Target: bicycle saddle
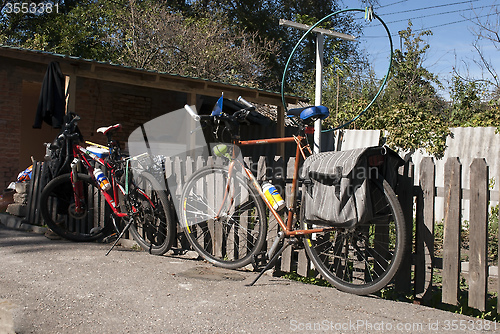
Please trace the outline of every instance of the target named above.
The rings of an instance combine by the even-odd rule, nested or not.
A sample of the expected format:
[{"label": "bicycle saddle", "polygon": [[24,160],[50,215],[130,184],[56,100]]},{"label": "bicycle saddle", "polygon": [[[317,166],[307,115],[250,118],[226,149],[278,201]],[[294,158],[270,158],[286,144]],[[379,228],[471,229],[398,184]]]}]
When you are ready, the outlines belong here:
[{"label": "bicycle saddle", "polygon": [[116,124],[111,126],[105,127],[101,127],[96,130],[98,133],[102,133],[105,135],[107,135],[109,133],[115,132],[114,131],[122,128],[122,125],[120,124]]},{"label": "bicycle saddle", "polygon": [[327,107],[323,106],[311,106],[309,107],[289,109],[287,112],[287,116],[290,117],[298,116],[300,119],[305,120],[312,118],[324,119],[328,117],[329,115],[329,111]]}]

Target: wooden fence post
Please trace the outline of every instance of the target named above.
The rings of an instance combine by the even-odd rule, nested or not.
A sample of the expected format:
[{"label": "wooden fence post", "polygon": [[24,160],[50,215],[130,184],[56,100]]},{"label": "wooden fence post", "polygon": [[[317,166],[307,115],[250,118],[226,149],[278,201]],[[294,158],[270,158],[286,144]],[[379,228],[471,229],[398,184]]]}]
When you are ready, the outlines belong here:
[{"label": "wooden fence post", "polygon": [[470,243],[469,268],[469,306],[485,311],[486,307],[488,270],[488,258],[487,249],[488,241],[487,237],[488,219],[488,167],[484,158],[475,158],[470,167],[470,213],[469,236]]},{"label": "wooden fence post", "polygon": [[179,157],[175,157],[173,163],[173,173],[175,177],[177,187],[175,195],[177,196],[181,196],[182,190],[183,181],[184,181],[182,173],[183,168],[182,167],[183,162]]},{"label": "wooden fence post", "polygon": [[40,214],[39,206],[40,196],[43,189],[41,183],[42,162],[33,161],[32,175],[28,189],[27,211],[26,216],[27,222],[34,225],[40,225],[43,223]]},{"label": "wooden fence post", "polygon": [[[273,163],[272,174],[272,183],[276,188],[279,193],[284,196],[285,194],[283,190],[284,178],[283,172],[284,168],[283,158],[279,156],[275,156]],[[269,213],[268,221],[267,244],[269,250],[277,236],[280,229],[279,225],[276,219],[272,213]],[[279,271],[279,263],[278,261],[273,270],[274,272]]]},{"label": "wooden fence post", "polygon": [[443,250],[443,264],[442,279],[443,283],[442,292],[442,302],[455,305],[458,303],[458,297],[460,274],[460,241],[461,219],[461,164],[457,157],[450,157],[446,162],[444,168],[444,194],[445,198],[444,209],[444,227]]},{"label": "wooden fence post", "polygon": [[[287,183],[285,187],[285,200],[287,204],[289,208],[292,202],[291,189],[291,183],[290,181],[293,177],[294,168],[295,164],[295,157],[291,157],[288,162],[286,168],[286,177]],[[281,270],[284,272],[291,272],[293,268],[292,263],[293,255],[292,257],[293,251],[293,247],[287,247],[282,254],[281,261]]]},{"label": "wooden fence post", "polygon": [[[177,226],[176,233],[176,241],[180,249],[190,249],[190,245],[189,242],[184,234],[183,230],[179,223],[175,225]],[[190,156],[186,156],[185,164],[184,165],[184,169],[179,170],[184,172],[183,173],[184,182],[190,178],[194,171],[194,162],[192,157]],[[174,195],[174,200],[178,200],[175,197]]]},{"label": "wooden fence post", "polygon": [[[269,164],[266,156],[260,156],[258,162],[257,168],[256,179],[261,183],[269,178],[268,177],[267,173],[268,171],[267,167]],[[261,251],[266,251],[267,249],[267,245],[265,242]],[[268,217],[268,223],[271,224],[271,222]],[[267,206],[266,208],[266,213],[267,211]],[[269,237],[269,235],[266,236]]]},{"label": "wooden fence post", "polygon": [[404,215],[407,232],[406,240],[407,242],[407,247],[406,254],[396,278],[395,281],[397,291],[406,293],[407,294],[411,293],[412,288],[411,283],[412,261],[412,250],[413,210],[413,201],[414,193],[413,195],[414,177],[414,165],[412,161],[407,161],[404,166],[400,168],[401,172],[399,176],[399,182],[396,190]]},{"label": "wooden fence post", "polygon": [[431,157],[424,157],[421,162],[420,167],[420,180],[419,180],[421,191],[418,195],[417,200],[416,242],[415,284],[415,288],[414,292],[416,298],[428,298],[432,284],[434,254],[434,207],[435,199],[435,165]]}]

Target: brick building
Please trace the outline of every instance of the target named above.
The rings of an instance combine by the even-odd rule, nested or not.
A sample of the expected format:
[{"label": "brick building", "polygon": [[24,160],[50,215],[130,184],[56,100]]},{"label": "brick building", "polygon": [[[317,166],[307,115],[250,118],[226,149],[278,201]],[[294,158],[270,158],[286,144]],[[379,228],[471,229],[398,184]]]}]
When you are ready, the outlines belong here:
[{"label": "brick building", "polygon": [[[119,140],[126,141],[131,131],[141,124],[167,112],[181,108],[186,104],[201,106],[203,102],[220,96],[222,91],[228,99],[235,99],[240,95],[252,102],[277,106],[278,113],[277,136],[284,136],[283,111],[280,94],[200,79],[155,72],[45,52],[9,47],[0,45],[0,187],[5,187],[16,178],[17,174],[31,164],[31,158],[41,161],[45,153],[44,142],[51,142],[60,131],[43,123],[42,129],[32,129],[42,83],[48,64],[53,61],[58,61],[62,71],[69,79],[67,108],[81,116],[79,126],[85,139],[105,145],[105,137],[95,132],[98,127],[119,123],[123,125]],[[289,103],[297,103],[297,97],[287,97]],[[277,150],[283,154],[284,146]]]}]

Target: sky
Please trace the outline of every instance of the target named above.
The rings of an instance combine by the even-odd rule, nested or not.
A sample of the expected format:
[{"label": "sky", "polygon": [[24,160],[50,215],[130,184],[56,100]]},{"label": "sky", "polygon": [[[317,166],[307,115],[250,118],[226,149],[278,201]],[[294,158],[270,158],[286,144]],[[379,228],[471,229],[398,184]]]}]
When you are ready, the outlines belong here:
[{"label": "sky", "polygon": [[[398,32],[407,28],[408,20],[412,21],[414,30],[431,30],[434,35],[424,38],[430,47],[426,54],[423,66],[437,76],[446,89],[439,92],[444,98],[449,99],[448,86],[455,67],[462,76],[481,79],[483,75],[481,68],[475,64],[474,60],[479,60],[479,56],[472,45],[476,39],[473,29],[478,29],[470,20],[476,16],[494,23],[499,22],[500,19],[491,8],[500,7],[500,0],[396,0],[392,1],[384,0],[378,0],[378,4],[373,6],[375,12],[387,25],[391,34],[395,50],[401,47]],[[387,71],[389,55],[389,40],[383,27],[375,20],[368,24],[364,17],[364,13],[354,15],[359,22],[363,22],[364,27],[362,35],[357,36],[361,44],[369,54],[369,59],[374,65],[377,77],[383,77]],[[483,41],[479,44],[487,57],[500,74],[500,58],[496,49],[491,41]],[[345,8],[359,8],[359,4],[354,1],[345,1]]]}]

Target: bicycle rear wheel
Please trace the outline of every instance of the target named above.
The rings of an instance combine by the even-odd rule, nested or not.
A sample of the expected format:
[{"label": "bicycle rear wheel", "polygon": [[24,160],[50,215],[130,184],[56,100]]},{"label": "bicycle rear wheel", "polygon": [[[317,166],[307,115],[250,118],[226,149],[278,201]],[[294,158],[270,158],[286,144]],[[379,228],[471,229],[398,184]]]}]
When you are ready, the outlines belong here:
[{"label": "bicycle rear wheel", "polygon": [[74,241],[92,241],[100,239],[104,237],[108,234],[109,230],[104,223],[100,221],[100,212],[105,204],[100,201],[100,191],[94,183],[92,177],[86,174],[78,174],[77,179],[82,191],[82,199],[81,204],[83,208],[82,213],[77,213],[75,209],[75,200],[73,188],[71,180],[71,174],[63,174],[50,181],[44,188],[41,194],[40,201],[40,210],[44,221],[53,232],[64,238]]},{"label": "bicycle rear wheel", "polygon": [[230,180],[228,176],[228,169],[224,167],[215,167],[207,166],[194,173],[186,184],[183,190],[180,203],[181,218],[180,222],[187,238],[194,249],[206,260],[217,266],[232,269],[240,268],[252,262],[254,255],[261,251],[266,237],[266,219],[264,203],[248,178],[235,171]]},{"label": "bicycle rear wheel", "polygon": [[140,247],[152,254],[157,255],[161,255],[167,252],[172,246],[175,240],[175,230],[176,226],[172,218],[170,210],[170,203],[167,197],[166,191],[161,189],[160,185],[152,174],[144,172],[139,175],[135,176],[134,183],[130,191],[129,198],[130,203],[139,211],[134,218],[134,222],[130,227],[130,232],[134,240],[138,243]]},{"label": "bicycle rear wheel", "polygon": [[[370,188],[373,210],[373,218],[369,221],[359,225],[352,229],[339,228],[334,231],[306,235],[304,244],[307,254],[321,275],[334,286],[340,290],[355,294],[364,295],[374,293],[385,287],[393,278],[400,266],[406,247],[406,229],[403,213],[395,193],[385,179],[382,184],[378,181],[370,180]],[[302,220],[301,224],[303,229],[311,229],[318,226]]]}]

